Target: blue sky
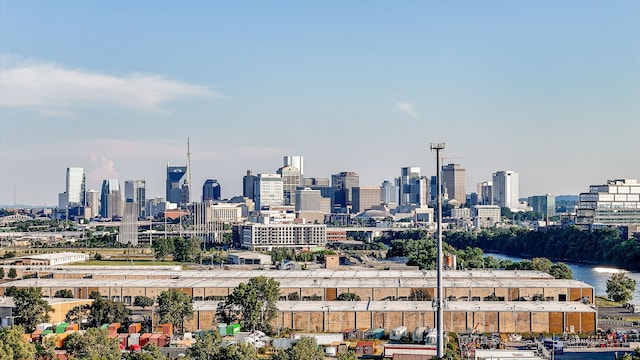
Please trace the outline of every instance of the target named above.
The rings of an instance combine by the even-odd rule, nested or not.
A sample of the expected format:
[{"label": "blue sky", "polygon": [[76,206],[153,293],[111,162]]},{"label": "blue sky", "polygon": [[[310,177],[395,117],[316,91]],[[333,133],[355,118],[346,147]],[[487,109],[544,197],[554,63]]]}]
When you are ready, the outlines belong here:
[{"label": "blue sky", "polygon": [[247,169],[268,174],[281,166],[283,155],[304,155],[306,177],[326,177],[338,171],[357,171],[364,187],[398,176],[401,166],[421,166],[425,175],[435,174],[435,157],[428,149],[429,142],[447,142],[444,154],[467,168],[467,190],[472,192],[477,182],[489,180],[492,172],[509,169],[520,173],[520,196],[543,194],[576,194],[610,178],[640,178],[640,1],[399,1],[308,1],[185,1],[0,1],[0,205],[16,203],[55,205],[58,192],[64,191],[66,166],[83,166],[87,172],[87,188],[99,188],[102,178],[147,179],[148,195],[164,196],[165,165],[185,163],[186,139],[191,138],[192,178],[195,190],[208,178],[218,178],[225,198],[241,193],[241,179]]}]

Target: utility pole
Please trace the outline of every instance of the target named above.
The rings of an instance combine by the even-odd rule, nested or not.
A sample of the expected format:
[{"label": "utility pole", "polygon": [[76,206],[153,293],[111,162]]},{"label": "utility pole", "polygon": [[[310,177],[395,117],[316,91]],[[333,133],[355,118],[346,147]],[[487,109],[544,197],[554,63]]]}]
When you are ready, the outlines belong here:
[{"label": "utility pole", "polygon": [[443,266],[442,235],[442,205],[441,182],[441,158],[440,151],[445,149],[445,143],[430,143],[430,149],[436,151],[436,162],[437,170],[436,175],[437,197],[437,210],[438,214],[437,225],[437,233],[438,237],[437,246],[437,293],[436,297],[437,317],[437,358],[441,360],[444,356],[444,328],[443,323],[444,319],[443,298],[442,278]]}]

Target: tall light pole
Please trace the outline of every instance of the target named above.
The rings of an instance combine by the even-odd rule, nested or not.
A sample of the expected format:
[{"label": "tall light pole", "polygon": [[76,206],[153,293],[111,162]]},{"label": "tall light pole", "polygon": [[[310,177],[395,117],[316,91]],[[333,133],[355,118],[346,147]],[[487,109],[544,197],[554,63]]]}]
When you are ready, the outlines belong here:
[{"label": "tall light pole", "polygon": [[441,182],[441,158],[440,151],[445,149],[445,143],[430,143],[430,149],[436,151],[436,162],[437,170],[436,174],[437,200],[437,211],[438,215],[437,222],[437,233],[438,237],[437,248],[437,292],[436,296],[437,318],[437,358],[441,360],[444,356],[444,328],[443,323],[444,319],[442,278],[443,266],[442,237],[442,205]]}]

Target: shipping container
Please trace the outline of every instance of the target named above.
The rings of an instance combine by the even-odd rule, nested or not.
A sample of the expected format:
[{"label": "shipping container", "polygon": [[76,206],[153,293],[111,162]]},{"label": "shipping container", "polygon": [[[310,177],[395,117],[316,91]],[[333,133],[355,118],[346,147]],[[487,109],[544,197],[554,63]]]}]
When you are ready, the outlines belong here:
[{"label": "shipping container", "polygon": [[67,333],[64,333],[60,334],[55,334],[54,339],[54,344],[55,348],[62,348],[64,347],[64,343],[69,334]]},{"label": "shipping container", "polygon": [[155,344],[153,345],[159,346],[159,339],[162,335],[163,334],[155,333],[151,335],[148,341],[148,343]]},{"label": "shipping container", "polygon": [[406,333],[407,328],[404,326],[400,326],[396,328],[395,328],[390,331],[390,334],[389,339],[391,340],[398,341],[402,339]]},{"label": "shipping container", "polygon": [[148,333],[145,333],[141,335],[139,339],[139,344],[141,347],[145,346],[148,341],[149,343],[149,340],[152,334]]},{"label": "shipping container", "polygon": [[171,337],[173,334],[173,324],[169,323],[165,324],[162,324],[160,325],[162,330],[161,332],[166,336],[167,336]]},{"label": "shipping container", "polygon": [[218,325],[218,331],[221,336],[225,336],[226,334],[226,330],[227,324],[225,323],[221,323],[219,324]]},{"label": "shipping container", "polygon": [[128,328],[128,332],[129,334],[138,333],[141,331],[141,324],[139,323],[131,323]]},{"label": "shipping container", "polygon": [[405,355],[417,355],[424,356],[428,358],[434,357],[437,353],[436,346],[423,345],[411,344],[385,344],[384,347],[383,356],[387,358],[394,358],[392,359],[400,358]]},{"label": "shipping container", "polygon": [[377,328],[375,329],[369,329],[365,334],[365,338],[368,339],[382,339],[384,336],[385,332],[383,328]]},{"label": "shipping container", "polygon": [[138,345],[140,344],[140,340],[141,334],[139,333],[133,333],[129,335],[129,341],[128,339],[129,346],[134,345]]},{"label": "shipping container", "polygon": [[238,324],[228,324],[226,330],[226,335],[233,335],[238,332],[240,331],[240,325]]},{"label": "shipping container", "polygon": [[370,328],[359,328],[355,330],[355,339],[359,340],[363,340],[367,337],[365,335],[368,329]]},{"label": "shipping container", "polygon": [[374,351],[374,346],[375,348],[374,342],[368,341],[360,341],[356,343],[356,355],[360,356],[365,355],[373,355]]},{"label": "shipping container", "polygon": [[344,342],[344,335],[341,333],[295,333],[291,335],[291,338],[298,340],[303,337],[310,337],[315,338],[318,345],[330,345],[334,342]]},{"label": "shipping container", "polygon": [[129,334],[119,334],[118,336],[121,350],[122,349],[126,349],[128,346],[127,342]]},{"label": "shipping container", "polygon": [[47,335],[52,334],[55,332],[51,329],[45,329],[47,330],[43,330],[41,334],[42,338],[43,337]]},{"label": "shipping container", "polygon": [[37,325],[36,326],[36,330],[40,330],[42,331],[48,329],[52,327],[52,324],[50,323],[41,323]]},{"label": "shipping container", "polygon": [[424,341],[424,337],[425,333],[427,330],[427,329],[428,328],[419,326],[417,327],[416,327],[412,334],[412,341],[415,342],[421,343]]},{"label": "shipping container", "polygon": [[111,331],[115,331],[117,332],[121,326],[121,324],[119,323],[112,323],[108,325],[107,329]]},{"label": "shipping container", "polygon": [[32,341],[35,342],[40,342],[40,341],[42,334],[43,329],[36,329],[31,335]]},{"label": "shipping container", "polygon": [[59,334],[64,333],[67,326],[69,326],[69,323],[63,323],[65,322],[61,323],[60,323],[55,326],[55,333]]},{"label": "shipping container", "polygon": [[65,328],[65,332],[68,331],[78,331],[79,329],[79,324],[70,324]]},{"label": "shipping container", "polygon": [[159,338],[158,339],[158,346],[161,347],[166,347],[170,345],[170,341],[171,337],[167,336],[161,334]]}]

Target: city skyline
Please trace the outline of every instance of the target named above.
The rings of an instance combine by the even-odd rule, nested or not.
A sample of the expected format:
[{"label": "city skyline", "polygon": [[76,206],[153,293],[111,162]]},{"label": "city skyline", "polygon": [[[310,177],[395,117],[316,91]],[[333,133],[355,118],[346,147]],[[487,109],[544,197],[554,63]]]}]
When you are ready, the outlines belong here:
[{"label": "city skyline", "polygon": [[640,178],[636,145],[640,131],[640,48],[634,45],[640,32],[640,2],[626,1],[611,3],[582,1],[521,3],[487,2],[427,3],[343,2],[255,4],[212,2],[171,3],[73,2],[0,1],[0,205],[55,205],[64,188],[67,167],[84,167],[87,189],[99,189],[103,179],[145,180],[147,197],[164,196],[166,164],[186,164],[186,138],[191,138],[192,200],[206,179],[219,179],[225,198],[242,194],[242,177],[247,173],[276,173],[285,155],[304,155],[304,177],[327,177],[347,170],[359,174],[361,186],[375,186],[399,176],[401,167],[418,166],[424,176],[435,175],[435,154],[429,150],[429,142],[446,142],[443,164],[458,163],[466,170],[467,193],[497,171],[509,169],[520,173],[519,196],[578,194],[609,179]]}]

